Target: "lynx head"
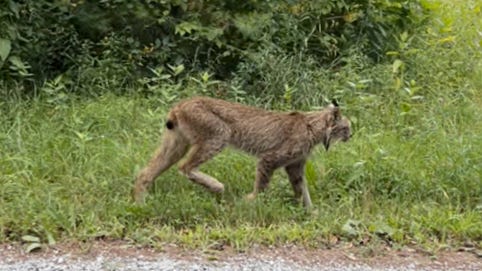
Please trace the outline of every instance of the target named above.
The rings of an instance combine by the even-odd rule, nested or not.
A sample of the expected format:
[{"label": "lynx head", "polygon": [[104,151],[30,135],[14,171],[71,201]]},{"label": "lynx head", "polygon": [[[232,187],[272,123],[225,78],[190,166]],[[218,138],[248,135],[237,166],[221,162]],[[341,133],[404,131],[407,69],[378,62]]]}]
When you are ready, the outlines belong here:
[{"label": "lynx head", "polygon": [[338,103],[334,99],[329,107],[328,106],[327,112],[328,116],[327,121],[327,132],[323,142],[325,149],[328,150],[331,143],[334,143],[340,140],[344,142],[348,141],[352,137],[351,130],[351,124],[349,120],[341,115],[340,109]]}]

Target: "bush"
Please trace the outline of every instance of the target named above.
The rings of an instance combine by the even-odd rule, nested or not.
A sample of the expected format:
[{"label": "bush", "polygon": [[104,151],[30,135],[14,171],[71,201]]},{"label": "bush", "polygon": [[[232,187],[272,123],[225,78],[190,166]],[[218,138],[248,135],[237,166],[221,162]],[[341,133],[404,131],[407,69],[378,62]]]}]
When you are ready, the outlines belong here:
[{"label": "bush", "polygon": [[[366,0],[346,1],[333,0],[301,1],[246,1],[241,4],[237,1],[213,1],[169,0],[130,1],[120,0],[96,1],[19,1],[9,0],[7,5],[0,6],[0,68],[2,72],[2,79],[8,82],[24,82],[26,94],[32,93],[47,80],[52,80],[60,75],[68,79],[69,90],[80,93],[101,81],[105,83],[103,88],[91,89],[87,91],[96,93],[110,91],[121,92],[126,85],[137,84],[137,79],[153,76],[150,68],[183,66],[186,72],[177,79],[182,80],[200,72],[208,71],[218,80],[228,80],[241,71],[243,81],[254,84],[251,89],[258,89],[258,79],[263,80],[266,65],[278,65],[281,61],[291,59],[300,62],[307,61],[320,68],[335,68],[346,65],[346,57],[354,51],[360,52],[375,61],[383,60],[387,50],[392,50],[400,33],[418,26],[425,17],[419,1],[370,1]],[[258,58],[260,54],[277,59],[272,63],[264,63],[270,59]]]}]

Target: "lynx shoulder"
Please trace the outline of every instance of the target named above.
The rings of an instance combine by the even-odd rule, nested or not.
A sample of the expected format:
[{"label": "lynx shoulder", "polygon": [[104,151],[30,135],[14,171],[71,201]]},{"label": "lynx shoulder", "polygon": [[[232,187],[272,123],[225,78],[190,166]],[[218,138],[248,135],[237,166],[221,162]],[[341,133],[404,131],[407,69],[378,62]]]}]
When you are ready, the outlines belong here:
[{"label": "lynx shoulder", "polygon": [[266,189],[272,174],[277,168],[284,167],[287,173],[297,198],[302,198],[304,204],[308,209],[311,205],[311,201],[304,176],[304,166],[309,153],[317,145],[322,143],[327,151],[333,142],[340,141],[347,141],[351,136],[350,121],[346,118],[341,116],[340,108],[336,102],[322,110],[314,112],[291,112],[287,113],[270,111],[217,99],[202,97],[198,97],[182,101],[173,107],[168,114],[161,144],[146,167],[140,171],[135,183],[134,194],[135,199],[141,202],[147,189],[158,176],[182,158],[186,157],[179,166],[180,172],[192,181],[205,187],[211,191],[219,193],[224,192],[224,185],[214,178],[198,170],[200,165],[212,158],[228,145],[232,146],[258,157],[256,178],[253,191],[248,195],[248,199],[253,199],[260,192]]}]

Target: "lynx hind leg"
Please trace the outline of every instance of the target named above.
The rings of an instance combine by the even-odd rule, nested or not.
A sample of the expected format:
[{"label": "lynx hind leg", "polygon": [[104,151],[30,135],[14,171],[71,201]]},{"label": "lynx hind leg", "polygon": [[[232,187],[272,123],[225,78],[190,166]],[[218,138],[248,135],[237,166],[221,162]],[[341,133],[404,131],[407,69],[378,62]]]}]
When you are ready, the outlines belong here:
[{"label": "lynx hind leg", "polygon": [[212,140],[214,141],[193,145],[189,151],[185,161],[179,166],[180,172],[184,175],[190,180],[196,183],[205,187],[212,192],[216,193],[220,193],[224,192],[224,185],[214,178],[208,175],[201,172],[197,169],[201,164],[207,161],[212,158],[221,151],[224,147],[224,143],[222,141],[218,141]]},{"label": "lynx hind leg", "polygon": [[141,170],[136,179],[134,190],[134,199],[139,203],[143,201],[147,189],[159,175],[165,171],[182,158],[186,153],[189,145],[187,140],[180,134],[176,131],[166,130],[161,141],[161,145],[157,150],[146,167]]},{"label": "lynx hind leg", "polygon": [[310,209],[312,205],[310,195],[308,189],[306,180],[304,177],[304,168],[305,162],[301,161],[287,166],[286,165],[285,169],[288,175],[289,179],[294,191],[295,197],[298,201],[301,197],[305,208]]}]

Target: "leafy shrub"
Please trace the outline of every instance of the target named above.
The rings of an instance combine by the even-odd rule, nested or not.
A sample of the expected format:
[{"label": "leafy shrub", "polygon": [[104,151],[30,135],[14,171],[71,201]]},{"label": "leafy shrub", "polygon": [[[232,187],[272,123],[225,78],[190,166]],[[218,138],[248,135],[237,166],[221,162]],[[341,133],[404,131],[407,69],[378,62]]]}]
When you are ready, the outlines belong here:
[{"label": "leafy shrub", "polygon": [[[125,85],[136,84],[138,79],[153,76],[150,70],[169,66],[185,66],[185,72],[180,80],[189,78],[192,74],[207,71],[218,80],[231,79],[236,72],[246,72],[241,76],[248,82],[256,82],[259,78],[263,79],[266,64],[256,58],[262,53],[280,61],[294,59],[300,63],[306,61],[320,68],[335,68],[346,64],[345,59],[355,49],[375,61],[382,60],[386,51],[394,48],[399,34],[420,24],[424,18],[424,11],[418,1],[378,1],[359,0],[347,1],[331,0],[301,1],[227,1],[159,0],[137,1],[116,0],[96,1],[19,1],[9,0],[0,10],[0,65],[3,80],[27,82],[27,92],[34,90],[46,80],[51,80],[63,74],[72,80],[71,91],[82,92],[101,81],[103,87],[89,90],[94,93],[109,91],[122,92]],[[252,91],[257,88],[256,84],[251,86]]]}]

